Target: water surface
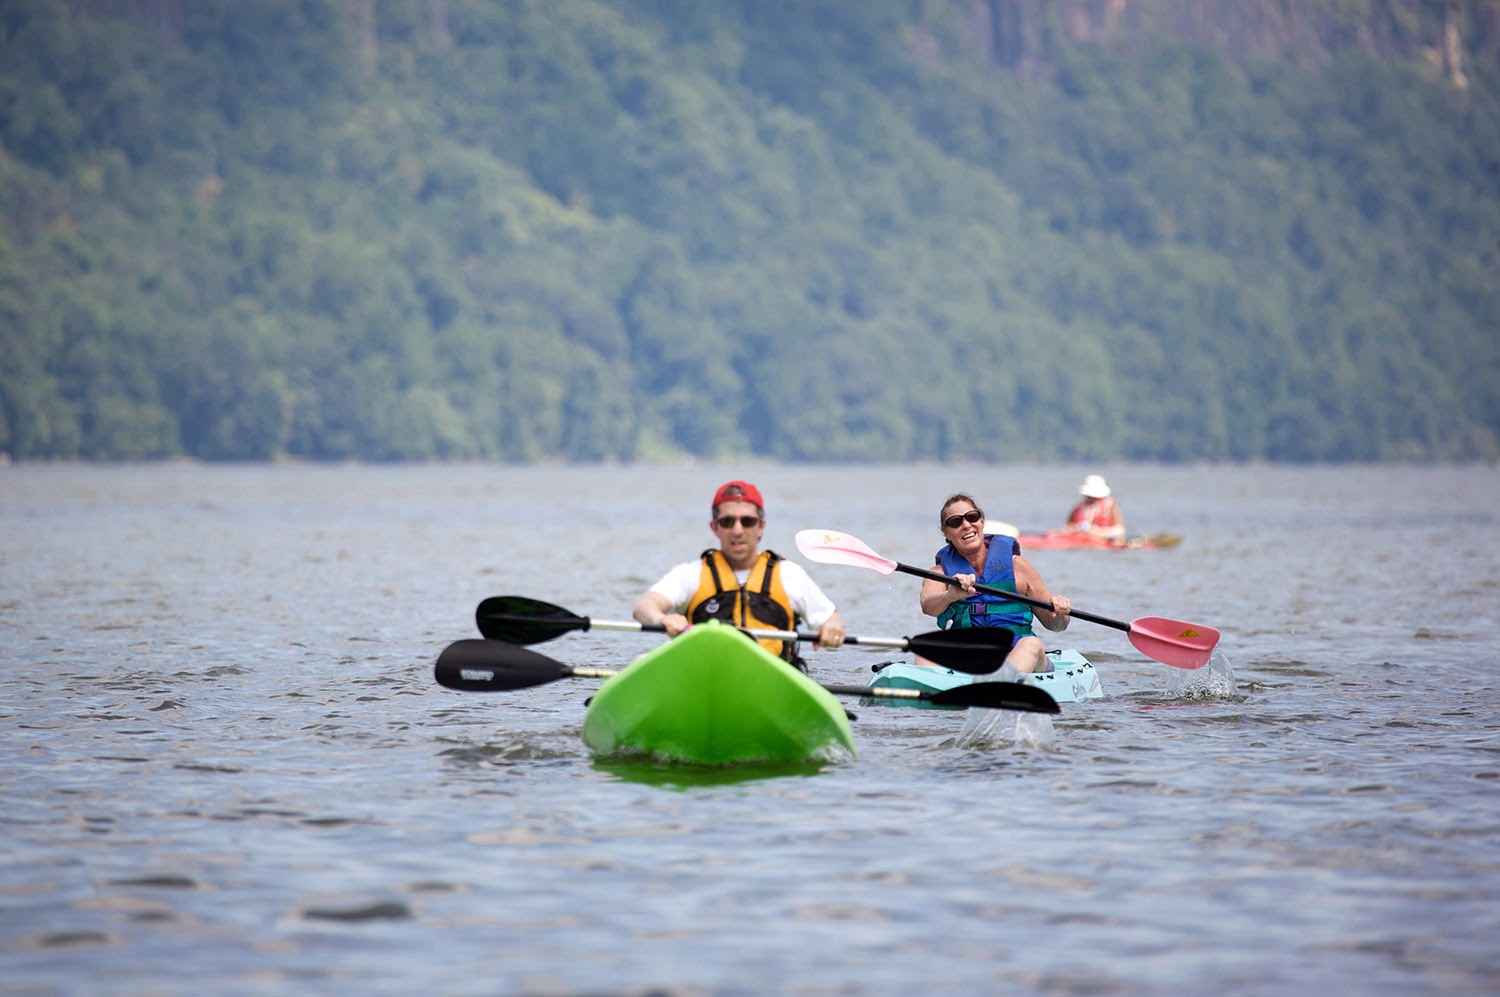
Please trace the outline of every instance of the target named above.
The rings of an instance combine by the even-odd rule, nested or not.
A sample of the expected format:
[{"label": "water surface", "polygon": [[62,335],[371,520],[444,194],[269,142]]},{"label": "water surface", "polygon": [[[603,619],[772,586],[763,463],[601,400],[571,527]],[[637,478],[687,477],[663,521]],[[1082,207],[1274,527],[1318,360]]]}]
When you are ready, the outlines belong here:
[{"label": "water surface", "polygon": [[[1500,990],[1500,785],[1498,472],[1493,468],[823,467],[769,465],[668,467],[23,466],[0,469],[0,969],[9,991],[45,993],[327,992],[805,994],[1242,992],[1491,993]],[[749,476],[767,493],[770,546],[798,559],[791,537],[802,527],[839,528],[902,562],[927,565],[939,542],[936,507],[951,490],[971,490],[992,515],[1034,530],[1061,520],[1085,471],[1106,472],[1134,531],[1181,533],[1181,547],[1153,552],[1058,551],[1032,555],[1050,585],[1081,608],[1122,620],[1157,614],[1217,625],[1225,635],[1211,667],[1189,674],[1142,657],[1119,631],[1080,621],[1052,644],[1079,647],[1099,665],[1109,698],[1046,717],[857,706],[858,758],[843,765],[728,774],[592,761],[577,738],[590,680],[493,695],[453,693],[432,684],[431,661],[448,641],[474,635],[473,607],[488,594],[527,594],[599,619],[627,619],[635,596],[668,567],[711,544],[706,502],[723,479]],[[931,628],[917,612],[917,578],[809,564],[856,634],[899,637]],[[562,661],[617,666],[654,645],[654,636],[591,630],[536,647]],[[848,648],[813,656],[816,678],[861,683],[886,652]]]}]

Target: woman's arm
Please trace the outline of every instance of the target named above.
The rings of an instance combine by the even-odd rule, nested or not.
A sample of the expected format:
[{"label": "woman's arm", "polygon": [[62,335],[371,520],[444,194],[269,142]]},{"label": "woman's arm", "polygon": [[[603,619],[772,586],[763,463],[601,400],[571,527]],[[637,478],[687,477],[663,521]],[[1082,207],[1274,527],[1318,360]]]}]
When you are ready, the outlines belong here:
[{"label": "woman's arm", "polygon": [[923,579],[920,597],[920,604],[923,614],[936,617],[952,604],[975,594],[974,584],[976,576],[972,574],[962,574],[952,577],[960,584],[956,586],[930,579]]},{"label": "woman's arm", "polygon": [[1047,630],[1064,631],[1070,622],[1071,604],[1067,597],[1052,595],[1036,569],[1022,555],[1016,555],[1013,562],[1017,591],[1024,595],[1051,604],[1054,608],[1050,610],[1034,607],[1034,614]]}]

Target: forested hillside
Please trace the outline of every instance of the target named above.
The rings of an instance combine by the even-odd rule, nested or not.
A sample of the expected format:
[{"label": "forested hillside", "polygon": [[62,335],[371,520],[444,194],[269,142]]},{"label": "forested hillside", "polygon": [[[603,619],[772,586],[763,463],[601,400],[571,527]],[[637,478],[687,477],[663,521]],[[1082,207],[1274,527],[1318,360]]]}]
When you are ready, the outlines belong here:
[{"label": "forested hillside", "polygon": [[679,456],[761,455],[791,460],[915,459],[1408,460],[1500,458],[1500,0],[387,0],[2,0],[0,17],[0,452],[17,458],[645,460]]}]

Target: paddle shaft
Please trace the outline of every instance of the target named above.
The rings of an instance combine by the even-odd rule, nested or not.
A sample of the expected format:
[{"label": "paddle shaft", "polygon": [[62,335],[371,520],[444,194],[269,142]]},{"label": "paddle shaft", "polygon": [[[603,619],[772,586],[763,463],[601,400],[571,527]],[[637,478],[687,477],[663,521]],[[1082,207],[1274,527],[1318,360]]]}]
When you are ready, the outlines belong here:
[{"label": "paddle shaft", "polygon": [[[436,683],[458,691],[497,692],[533,687],[566,678],[589,678],[608,679],[619,673],[614,669],[570,666],[527,649],[497,641],[468,639],[454,642],[440,654],[433,668]],[[989,682],[964,685],[936,692],[906,688],[835,685],[820,685],[833,695],[926,700],[943,705],[1006,709],[1024,712],[1059,713],[1058,705],[1044,690],[1015,683]]]},{"label": "paddle shaft", "polygon": [[[1011,601],[1021,602],[1050,611],[1055,611],[1053,605],[1049,602],[1017,592],[977,583],[973,586],[976,591],[999,596]],[[901,563],[896,563],[895,567],[898,571],[941,582],[958,588],[961,584],[953,577]],[[1119,629],[1128,633],[1132,628],[1131,624],[1073,608],[1069,613],[1073,617]]]},{"label": "paddle shaft", "polygon": [[[662,622],[648,624],[635,621],[595,621],[559,606],[524,596],[494,596],[482,601],[476,611],[476,624],[484,637],[521,645],[545,642],[568,632],[598,629],[637,632],[666,632]],[[844,642],[851,645],[888,648],[909,652],[938,664],[972,674],[987,674],[995,671],[996,664],[1009,650],[1010,642],[999,643],[993,633],[964,629],[950,629],[907,637],[894,638],[845,636]],[[818,634],[798,631],[735,628],[751,639],[818,642]]]},{"label": "paddle shaft", "polygon": [[878,686],[823,685],[824,689],[836,695],[927,701],[946,706],[973,707],[1053,714],[1061,712],[1054,699],[1043,690],[1017,683],[1005,682],[986,682],[958,686],[936,692],[911,688]]},{"label": "paddle shaft", "polygon": [[[611,621],[586,618],[584,629],[610,630],[614,631],[666,633],[666,627],[661,624],[646,624],[633,621]],[[739,628],[742,634],[757,639],[809,642],[817,643],[819,636],[812,632]],[[910,640],[906,638],[889,638],[845,636],[844,644],[910,650]]]}]

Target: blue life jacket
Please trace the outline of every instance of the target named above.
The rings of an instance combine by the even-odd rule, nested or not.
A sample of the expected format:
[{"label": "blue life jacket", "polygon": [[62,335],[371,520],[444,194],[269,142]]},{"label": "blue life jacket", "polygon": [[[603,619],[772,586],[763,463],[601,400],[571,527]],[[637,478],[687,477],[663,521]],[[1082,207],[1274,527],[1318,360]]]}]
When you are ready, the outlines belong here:
[{"label": "blue life jacket", "polygon": [[[941,629],[957,627],[988,627],[1008,629],[1018,637],[1031,634],[1033,614],[1028,604],[1006,600],[1000,596],[979,592],[973,596],[951,604],[936,618]],[[1017,592],[1012,558],[1019,552],[1019,544],[1012,536],[995,535],[987,537],[988,546],[984,568],[976,580],[978,584]],[[973,566],[949,544],[936,553],[936,564],[949,576],[973,573]]]}]

